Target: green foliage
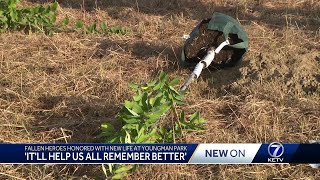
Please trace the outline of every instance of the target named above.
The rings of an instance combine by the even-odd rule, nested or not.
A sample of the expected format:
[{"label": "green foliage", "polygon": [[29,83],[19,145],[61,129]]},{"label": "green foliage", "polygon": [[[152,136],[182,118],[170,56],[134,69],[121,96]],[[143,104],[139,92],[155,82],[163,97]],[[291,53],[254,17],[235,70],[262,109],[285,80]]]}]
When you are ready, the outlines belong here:
[{"label": "green foliage", "polygon": [[[70,21],[68,16],[66,15],[62,22],[61,26],[56,26],[56,12],[58,5],[57,1],[50,5],[46,6],[41,5],[33,7],[22,8],[18,9],[17,4],[21,1],[17,0],[0,0],[0,31],[3,32],[10,30],[19,30],[40,31],[52,34],[54,30],[65,31]],[[117,26],[108,28],[106,24],[103,21],[98,28],[96,22],[89,25],[85,25],[82,21],[78,20],[75,25],[75,27],[71,27],[71,31],[80,30],[86,33],[97,33],[104,34],[111,33],[115,34],[124,35],[128,32],[128,28]]]},{"label": "green foliage", "polygon": [[[115,34],[124,35],[128,33],[130,31],[126,28],[121,26],[116,26],[108,28],[106,24],[103,21],[98,27],[96,23],[93,23],[85,27],[84,28],[85,33],[91,33],[108,34]],[[79,29],[83,28],[83,23],[79,21],[79,28],[77,23],[76,27]]]},{"label": "green foliage", "polygon": [[97,32],[96,25],[96,23],[92,23],[92,24],[88,26],[87,25],[85,29],[86,33],[92,33]]},{"label": "green foliage", "polygon": [[50,31],[54,26],[56,19],[56,15],[55,13],[58,5],[57,1],[51,5],[45,6],[40,5],[40,6],[17,9],[17,5],[19,2],[19,0],[0,0],[0,25],[1,31],[12,30],[19,30],[24,29],[35,30]]},{"label": "green foliage", "polygon": [[[131,101],[125,101],[122,109],[117,118],[120,123],[121,121],[121,128],[117,131],[111,123],[105,123],[101,125],[102,131],[101,136],[103,137],[106,143],[153,143],[176,142],[176,140],[182,137],[184,132],[196,130],[202,130],[201,125],[205,122],[204,119],[200,118],[200,113],[196,112],[187,119],[183,110],[182,109],[179,116],[178,113],[178,105],[183,105],[183,97],[185,93],[178,91],[173,87],[179,83],[179,79],[175,79],[171,81],[168,80],[168,76],[162,72],[158,79],[144,84],[128,84],[134,90],[136,94]],[[128,171],[136,168],[138,166],[125,165],[109,165],[109,174],[113,174],[113,178],[121,178],[127,175]],[[171,109],[175,120],[170,123],[166,123],[161,121],[168,114]]]},{"label": "green foliage", "polygon": [[103,21],[100,25],[100,29],[101,33],[106,33],[107,31],[107,26]]},{"label": "green foliage", "polygon": [[78,20],[76,23],[76,29],[82,29],[83,27],[84,26],[82,21]]},{"label": "green foliage", "polygon": [[110,33],[123,35],[127,34],[129,30],[127,28],[119,26],[114,26],[116,27],[111,27],[109,30]]},{"label": "green foliage", "polygon": [[69,16],[68,18],[67,14],[63,20],[63,26],[67,26],[69,23]]}]

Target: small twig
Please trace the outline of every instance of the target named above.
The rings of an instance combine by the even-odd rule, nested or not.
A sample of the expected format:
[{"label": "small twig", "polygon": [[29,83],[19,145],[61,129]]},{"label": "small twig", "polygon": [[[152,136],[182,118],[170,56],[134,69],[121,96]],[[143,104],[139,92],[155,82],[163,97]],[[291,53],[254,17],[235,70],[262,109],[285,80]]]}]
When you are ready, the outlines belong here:
[{"label": "small twig", "polygon": [[175,131],[174,120],[172,120],[172,124],[173,124],[172,128],[173,132],[173,143],[176,143],[175,138]]},{"label": "small twig", "polygon": [[175,103],[174,105],[173,103],[172,110],[176,119],[179,120],[179,117],[177,111]]},{"label": "small twig", "polygon": [[136,3],[136,7],[139,14],[140,12],[139,5],[137,0],[135,1]]},{"label": "small twig", "polygon": [[71,137],[69,136],[67,136],[63,128],[60,128],[61,132],[62,130],[63,137],[66,143],[68,143],[67,138],[67,137]]},{"label": "small twig", "polygon": [[[181,129],[182,129],[179,116],[177,112],[177,111],[175,103],[172,108],[176,121],[177,121],[180,128]],[[172,124],[174,128],[175,126],[174,122],[173,124]]]},{"label": "small twig", "polygon": [[23,128],[25,127],[21,125],[7,124],[1,124],[0,126],[3,127],[10,127],[19,128]]}]

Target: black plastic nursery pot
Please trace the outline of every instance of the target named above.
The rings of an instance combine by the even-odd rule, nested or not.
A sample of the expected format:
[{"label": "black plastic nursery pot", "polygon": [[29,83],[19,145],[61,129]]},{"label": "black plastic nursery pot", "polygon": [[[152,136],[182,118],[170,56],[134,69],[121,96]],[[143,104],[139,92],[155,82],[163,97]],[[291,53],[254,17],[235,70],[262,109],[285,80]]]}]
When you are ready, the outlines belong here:
[{"label": "black plastic nursery pot", "polygon": [[224,47],[215,57],[209,68],[217,68],[230,67],[235,65],[239,63],[242,59],[248,49],[248,36],[244,29],[236,20],[229,16],[221,13],[214,13],[212,17],[207,19],[202,20],[193,30],[189,36],[186,40],[182,50],[181,59],[182,64],[186,66],[194,66],[206,56],[207,52],[210,48],[216,48],[224,41],[228,39],[230,44]]}]

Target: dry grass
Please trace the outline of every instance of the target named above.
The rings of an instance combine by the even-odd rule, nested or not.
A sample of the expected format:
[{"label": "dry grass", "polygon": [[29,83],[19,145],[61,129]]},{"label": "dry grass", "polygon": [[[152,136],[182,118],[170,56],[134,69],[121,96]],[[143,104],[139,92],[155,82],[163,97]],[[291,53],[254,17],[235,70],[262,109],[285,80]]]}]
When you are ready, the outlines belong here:
[{"label": "dry grass", "polygon": [[[0,142],[98,142],[99,127],[102,121],[112,121],[121,107],[121,103],[133,94],[126,85],[130,82],[142,82],[155,78],[162,69],[173,77],[186,78],[190,70],[181,68],[177,62],[183,42],[182,35],[190,32],[199,20],[209,16],[216,10],[236,17],[244,26],[250,36],[250,49],[241,66],[212,72],[205,71],[197,83],[192,84],[186,99],[188,105],[184,107],[188,112],[199,110],[207,121],[205,133],[193,133],[186,136],[186,142],[207,143],[234,143],[247,142],[256,143],[277,141],[286,142],[306,142],[311,139],[320,140],[320,17],[320,3],[312,0],[262,1],[199,0],[195,1],[181,0],[166,1],[162,0],[143,0],[131,1],[127,0],[95,1],[68,0],[60,2],[59,21],[68,13],[72,23],[78,18],[90,23],[95,20],[104,21],[110,25],[122,25],[130,28],[132,32],[125,36],[84,35],[73,33],[60,33],[50,37],[40,34],[24,34],[17,31],[0,35]],[[270,178],[307,179],[320,179],[320,172],[305,165],[156,165],[145,165],[127,178],[132,179],[263,179]],[[0,179],[104,179],[100,166],[86,165],[0,165]],[[23,1],[24,5],[47,2],[44,0]]]}]

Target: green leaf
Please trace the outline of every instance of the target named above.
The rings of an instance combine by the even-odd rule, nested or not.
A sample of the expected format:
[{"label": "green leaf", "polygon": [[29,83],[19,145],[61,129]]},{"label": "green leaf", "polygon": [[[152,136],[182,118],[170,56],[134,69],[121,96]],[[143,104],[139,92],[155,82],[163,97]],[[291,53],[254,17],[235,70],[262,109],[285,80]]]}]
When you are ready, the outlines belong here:
[{"label": "green leaf", "polygon": [[[107,173],[108,174],[106,169],[103,163],[102,165],[102,169],[106,177],[107,177]],[[110,168],[109,169],[110,171]]]},{"label": "green leaf", "polygon": [[92,31],[94,32],[98,31],[96,29],[96,23],[94,23],[90,26],[92,27]]},{"label": "green leaf", "polygon": [[96,32],[96,23],[92,23],[91,25],[86,27],[86,31],[89,33],[93,33]]},{"label": "green leaf", "polygon": [[107,138],[105,142],[108,143],[119,143],[120,141],[120,136],[116,135],[113,137]]},{"label": "green leaf", "polygon": [[138,132],[138,136],[140,136],[144,134],[145,129],[146,128],[142,127],[141,128]]},{"label": "green leaf", "polygon": [[142,98],[142,95],[135,95],[137,96],[133,96],[133,98],[135,102],[139,102]]},{"label": "green leaf", "polygon": [[179,100],[174,97],[175,103],[178,105],[184,105],[185,103],[181,100]]},{"label": "green leaf", "polygon": [[156,97],[156,99],[153,104],[154,107],[158,107],[161,103],[161,100],[164,98],[160,96],[161,97]]},{"label": "green leaf", "polygon": [[181,133],[181,129],[179,124],[177,123],[175,123],[175,132],[176,134],[180,134]]},{"label": "green leaf", "polygon": [[134,83],[129,83],[129,87],[133,89],[138,89],[139,87],[139,85]]},{"label": "green leaf", "polygon": [[171,130],[167,135],[166,139],[168,140],[166,141],[172,141],[173,139],[173,131]]},{"label": "green leaf", "polygon": [[170,90],[172,90],[176,95],[180,95],[180,93],[171,86],[168,86]]},{"label": "green leaf", "polygon": [[136,117],[140,117],[139,116],[137,113],[130,109],[126,107],[124,107],[125,112],[127,112]]},{"label": "green leaf", "polygon": [[149,98],[149,105],[153,106],[155,102],[156,99],[154,98]]},{"label": "green leaf", "polygon": [[191,122],[192,122],[197,119],[199,118],[200,114],[198,111],[196,112],[189,118]]},{"label": "green leaf", "polygon": [[153,112],[149,113],[146,115],[148,118],[146,121],[148,124],[152,124],[153,123],[157,120],[163,115],[170,110],[171,107],[166,103],[164,104],[163,104],[155,109],[154,110]]},{"label": "green leaf", "polygon": [[56,10],[58,6],[58,2],[54,2],[50,7],[51,12],[52,11],[56,11]]},{"label": "green leaf", "polygon": [[11,9],[15,9],[16,8],[16,4],[19,2],[15,0],[9,0],[8,3],[8,8]]},{"label": "green leaf", "polygon": [[138,124],[132,124],[134,123],[130,124],[127,124],[122,127],[122,129],[127,130],[135,130],[137,128]]},{"label": "green leaf", "polygon": [[146,143],[148,138],[148,136],[147,136],[143,134],[144,135],[139,136],[136,141],[136,143]]},{"label": "green leaf", "polygon": [[130,119],[124,119],[122,120],[129,124],[134,124],[139,122],[139,120],[137,119],[132,118]]},{"label": "green leaf", "polygon": [[63,20],[63,26],[67,26],[69,23],[69,19],[68,15],[65,15],[65,18]]},{"label": "green leaf", "polygon": [[137,113],[140,114],[144,113],[143,112],[143,110],[141,106],[136,102],[132,102],[132,110]]},{"label": "green leaf", "polygon": [[117,174],[113,176],[112,175],[112,179],[121,179],[128,175],[127,173],[121,173]]},{"label": "green leaf", "polygon": [[[129,132],[128,131],[124,131],[126,132],[125,143],[132,143],[131,140],[131,136]],[[117,174],[117,171],[116,172]]]},{"label": "green leaf", "polygon": [[180,120],[181,122],[185,122],[185,112],[183,111],[181,111],[180,116]]},{"label": "green leaf", "polygon": [[124,172],[126,172],[132,169],[134,167],[131,165],[126,165],[124,166],[123,166],[120,168],[116,170],[115,171],[116,174]]},{"label": "green leaf", "polygon": [[147,84],[148,88],[149,87],[155,86],[155,85],[157,82],[157,80],[153,80],[155,81],[152,81],[148,83]]},{"label": "green leaf", "polygon": [[160,138],[160,136],[158,132],[158,128],[155,127],[155,129],[154,127],[150,133],[150,135],[153,141],[155,141]]},{"label": "green leaf", "polygon": [[106,136],[113,135],[115,131],[115,129],[113,125],[110,123],[106,122],[102,124],[101,127],[102,135]]},{"label": "green leaf", "polygon": [[146,142],[146,141],[148,138],[147,134],[146,136],[145,133],[145,128],[143,127],[139,130],[138,135],[136,138],[136,143],[141,143]]},{"label": "green leaf", "polygon": [[166,73],[162,71],[160,74],[160,78],[159,78],[161,82],[163,82],[167,80],[167,74]]},{"label": "green leaf", "polygon": [[102,33],[106,33],[107,29],[107,26],[103,21],[100,25],[100,29]]},{"label": "green leaf", "polygon": [[76,23],[76,28],[79,29],[83,28],[83,24],[84,25],[82,21],[78,20]]},{"label": "green leaf", "polygon": [[109,170],[111,174],[113,171],[113,165],[112,164],[108,164]]},{"label": "green leaf", "polygon": [[178,101],[183,101],[183,95],[179,94],[181,95],[176,95],[175,94],[174,99]]},{"label": "green leaf", "polygon": [[206,122],[205,119],[201,118],[199,118],[194,122],[197,124],[204,124]]},{"label": "green leaf", "polygon": [[143,107],[141,108],[145,111],[148,111],[149,109],[148,98],[148,94],[149,93],[145,92],[142,97],[142,101],[141,99],[142,105]]},{"label": "green leaf", "polygon": [[180,81],[178,78],[176,78],[172,80],[169,84],[170,86],[174,86],[178,84]]},{"label": "green leaf", "polygon": [[164,135],[166,133],[166,129],[164,127],[160,127],[159,130],[160,134]]},{"label": "green leaf", "polygon": [[115,27],[111,27],[109,30],[110,33],[124,35],[126,34],[128,30],[124,27],[114,26]]},{"label": "green leaf", "polygon": [[125,100],[124,106],[129,109],[133,108],[132,107],[132,102],[131,102],[127,100]]},{"label": "green leaf", "polygon": [[164,84],[165,83],[158,82],[160,83],[158,83],[154,86],[153,90],[158,90],[162,88]]}]

